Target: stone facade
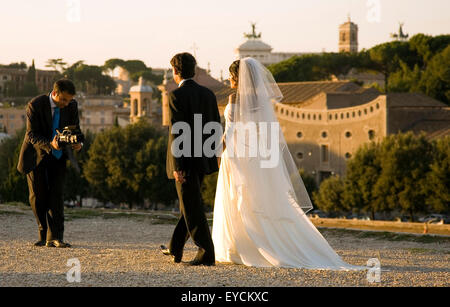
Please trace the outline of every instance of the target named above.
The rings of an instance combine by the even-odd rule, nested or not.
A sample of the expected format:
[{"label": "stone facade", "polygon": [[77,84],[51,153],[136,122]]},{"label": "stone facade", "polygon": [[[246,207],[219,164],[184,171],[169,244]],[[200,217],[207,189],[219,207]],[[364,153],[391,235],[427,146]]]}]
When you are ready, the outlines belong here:
[{"label": "stone facade", "polygon": [[339,31],[339,52],[346,52],[357,53],[358,51],[358,26],[350,20],[350,17],[348,17],[348,21],[341,25],[340,24]]},{"label": "stone facade", "polygon": [[[450,135],[450,107],[423,94],[403,93],[390,93],[386,95],[380,94],[375,88],[365,88],[349,81],[321,81],[317,82],[300,82],[278,83],[284,97],[282,101],[274,105],[274,109],[294,160],[299,168],[304,168],[309,174],[313,175],[317,183],[332,175],[345,176],[347,160],[353,156],[359,147],[365,143],[382,141],[387,135],[401,132],[412,131],[416,133],[425,132],[429,138],[441,137],[445,135]],[[222,116],[228,100],[228,96],[235,91],[224,86],[214,90],[218,102],[219,110]]]},{"label": "stone facade", "polygon": [[[22,90],[24,86],[26,79],[27,73],[27,69],[5,68],[0,68],[0,97],[4,97],[7,96],[8,86],[12,92],[18,92]],[[36,70],[36,85],[40,94],[48,93],[52,90],[54,82],[60,77],[60,73],[58,71]]]},{"label": "stone facade", "polygon": [[6,129],[6,134],[13,135],[19,130],[26,125],[26,112],[25,107],[0,107],[0,132],[4,132],[4,129]]},{"label": "stone facade", "polygon": [[372,90],[368,89],[360,92],[349,92],[321,93],[309,100],[299,104],[291,104],[279,103],[275,104],[275,110],[288,145],[298,167],[303,168],[315,177],[317,183],[330,176],[337,174],[344,177],[346,168],[346,161],[352,157],[360,146],[369,142],[381,142],[387,135],[402,132],[412,131],[416,133],[425,132],[432,138],[450,134],[450,107],[422,94],[400,93],[381,95]]},{"label": "stone facade", "polygon": [[124,122],[129,123],[129,116],[130,112],[129,108],[123,108],[123,98],[116,96],[86,96],[76,98],[79,104],[79,108],[80,126],[83,131],[100,132],[112,128],[117,120],[119,124]]},{"label": "stone facade", "polygon": [[155,103],[152,99],[153,94],[153,90],[151,86],[145,85],[144,80],[140,76],[138,85],[131,87],[130,92],[130,123],[135,123],[141,119],[145,119],[151,122],[158,120],[157,111],[155,108]]}]

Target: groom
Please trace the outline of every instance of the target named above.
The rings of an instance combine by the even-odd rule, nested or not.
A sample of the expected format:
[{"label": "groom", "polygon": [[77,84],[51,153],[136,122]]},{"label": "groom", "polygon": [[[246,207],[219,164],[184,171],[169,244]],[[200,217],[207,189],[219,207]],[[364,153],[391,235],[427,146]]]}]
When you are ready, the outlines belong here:
[{"label": "groom", "polygon": [[[179,200],[181,218],[176,226],[168,249],[162,244],[161,249],[165,255],[171,255],[175,263],[181,262],[184,246],[190,236],[198,247],[197,254],[193,261],[189,262],[189,265],[215,265],[215,259],[214,248],[201,197],[201,186],[204,176],[218,171],[218,164],[216,156],[208,158],[203,151],[199,155],[197,151],[195,158],[192,154],[195,145],[194,124],[194,117],[197,121],[201,117],[201,123],[195,123],[203,128],[207,122],[216,122],[220,124],[220,117],[215,96],[213,92],[197,83],[192,79],[195,75],[196,59],[188,53],[175,54],[171,61],[174,81],[178,84],[178,88],[171,93],[169,103],[170,112],[169,139],[167,153],[166,169],[168,177],[176,180],[176,188]],[[185,146],[190,149],[191,154],[181,156],[175,152],[179,148],[172,149],[172,145],[181,133],[176,133],[176,129],[172,129],[175,124],[185,122],[190,128],[190,139],[187,144],[183,144],[181,151],[185,152]],[[208,138],[208,134],[203,134],[201,141],[202,146]]]}]

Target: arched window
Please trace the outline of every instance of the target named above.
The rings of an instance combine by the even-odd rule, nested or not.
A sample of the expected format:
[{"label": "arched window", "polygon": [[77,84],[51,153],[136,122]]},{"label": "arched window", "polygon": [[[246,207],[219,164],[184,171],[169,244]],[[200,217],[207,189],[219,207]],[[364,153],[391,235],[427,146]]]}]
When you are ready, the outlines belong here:
[{"label": "arched window", "polygon": [[302,138],[303,136],[303,134],[300,130],[297,134],[298,139],[299,138]]},{"label": "arched window", "polygon": [[353,134],[349,131],[348,130],[345,134],[346,139],[347,138],[350,138],[352,135]]},{"label": "arched window", "polygon": [[133,101],[134,114],[131,115],[137,116],[138,114],[138,101],[139,100],[135,99]]},{"label": "arched window", "polygon": [[326,131],[323,131],[321,135],[323,139],[324,138],[327,138],[328,135]]},{"label": "arched window", "polygon": [[368,134],[369,140],[374,140],[375,136],[375,131],[373,130],[369,130]]}]

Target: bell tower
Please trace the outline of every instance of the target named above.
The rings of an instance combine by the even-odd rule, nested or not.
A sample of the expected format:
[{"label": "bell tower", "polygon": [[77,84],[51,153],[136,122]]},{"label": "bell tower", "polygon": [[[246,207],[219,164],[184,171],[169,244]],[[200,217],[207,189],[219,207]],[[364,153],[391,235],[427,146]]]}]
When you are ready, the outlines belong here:
[{"label": "bell tower", "polygon": [[130,96],[130,102],[131,106],[130,115],[130,123],[135,123],[141,118],[151,119],[152,116],[151,111],[151,106],[153,91],[151,87],[145,84],[142,75],[139,79],[139,83],[131,88],[129,92]]},{"label": "bell tower", "polygon": [[339,29],[339,52],[346,52],[357,53],[358,51],[358,26],[350,20],[350,14],[348,17],[348,21],[340,26]]}]

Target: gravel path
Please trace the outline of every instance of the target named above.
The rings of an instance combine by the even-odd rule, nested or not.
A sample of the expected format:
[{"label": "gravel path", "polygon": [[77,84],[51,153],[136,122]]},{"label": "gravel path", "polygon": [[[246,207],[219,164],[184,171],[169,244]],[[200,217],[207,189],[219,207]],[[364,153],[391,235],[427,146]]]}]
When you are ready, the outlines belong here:
[{"label": "gravel path", "polygon": [[[321,286],[450,286],[450,243],[420,243],[404,241],[395,242],[370,238],[361,239],[349,234],[340,234],[330,231],[323,231],[324,235],[331,245],[345,261],[358,265],[366,265],[369,258],[380,258],[382,271],[380,283],[369,283],[367,279],[367,271],[357,272],[339,272],[299,269],[253,268],[240,265],[218,264],[214,267],[189,267],[182,264],[173,264],[167,256],[163,256],[158,249],[159,245],[168,243],[174,226],[169,224],[152,224],[150,220],[120,217],[111,219],[95,218],[68,220],[65,224],[65,239],[74,246],[70,249],[61,249],[32,246],[37,238],[35,220],[30,210],[19,214],[3,212],[0,216],[0,286],[182,286]],[[67,261],[72,258],[77,258],[81,265],[81,282],[68,283],[66,276],[68,270]],[[189,241],[182,261],[190,261],[196,253],[195,246]]]}]

